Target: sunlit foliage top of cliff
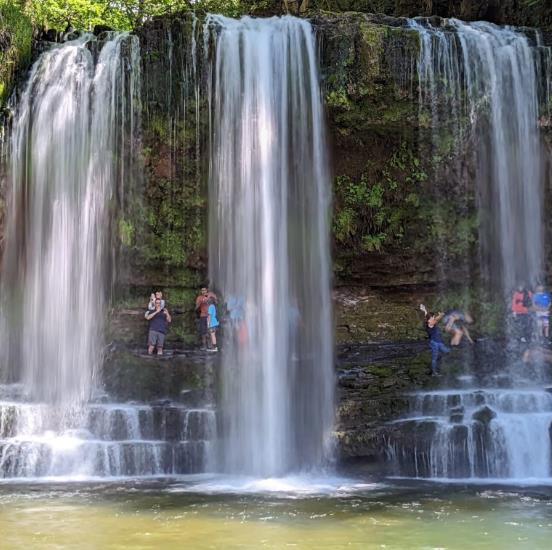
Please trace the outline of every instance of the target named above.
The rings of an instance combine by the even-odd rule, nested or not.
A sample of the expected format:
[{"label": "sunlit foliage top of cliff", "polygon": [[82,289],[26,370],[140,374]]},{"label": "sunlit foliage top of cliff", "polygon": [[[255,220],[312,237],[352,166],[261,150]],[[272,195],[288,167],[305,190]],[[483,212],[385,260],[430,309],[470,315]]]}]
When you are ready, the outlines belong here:
[{"label": "sunlit foliage top of cliff", "polygon": [[154,16],[189,10],[206,11],[221,13],[228,15],[238,15],[263,7],[268,4],[270,0],[19,0],[27,13],[32,19],[36,26],[63,30],[69,23],[75,28],[87,30],[99,24],[107,25],[119,29],[132,29]]}]

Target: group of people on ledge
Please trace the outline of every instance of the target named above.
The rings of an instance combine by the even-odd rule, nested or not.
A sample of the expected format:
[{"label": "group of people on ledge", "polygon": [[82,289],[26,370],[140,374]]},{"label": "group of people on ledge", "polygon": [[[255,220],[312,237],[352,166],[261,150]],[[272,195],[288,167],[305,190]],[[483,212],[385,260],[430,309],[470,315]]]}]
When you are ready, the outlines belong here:
[{"label": "group of people on ledge", "polygon": [[512,294],[511,309],[513,324],[514,334],[521,342],[528,343],[534,340],[542,341],[548,339],[549,335],[549,321],[551,301],[550,293],[546,291],[543,285],[537,285],[534,292],[528,288],[523,284],[519,284]]},{"label": "group of people on ledge", "polygon": [[217,302],[217,298],[216,294],[210,291],[207,286],[202,286],[199,293],[195,301],[195,312],[198,331],[201,342],[201,349],[210,352],[218,352],[216,333],[220,324],[218,319],[216,306]]},{"label": "group of people on ledge", "polygon": [[[217,317],[217,311],[216,307],[217,295],[209,291],[207,286],[202,286],[195,302],[195,309],[198,332],[202,343],[202,349],[211,352],[218,352],[216,333],[220,323]],[[149,322],[148,333],[148,354],[152,356],[156,350],[158,356],[163,356],[164,343],[172,318],[166,306],[162,291],[157,291],[150,296],[144,318]]]},{"label": "group of people on ledge", "polygon": [[[549,322],[551,302],[551,295],[541,284],[537,285],[534,292],[523,284],[519,284],[512,294],[511,311],[512,329],[510,333],[513,337],[523,343],[544,342],[549,339]],[[464,337],[473,344],[467,325],[473,324],[473,318],[468,313],[457,310],[436,313],[428,311],[424,305],[419,305],[424,314],[425,328],[428,336],[431,353],[431,374],[439,377],[438,361],[441,354],[447,354],[452,350],[444,343],[439,324],[443,320],[445,331],[451,334],[450,347],[458,346]]]}]

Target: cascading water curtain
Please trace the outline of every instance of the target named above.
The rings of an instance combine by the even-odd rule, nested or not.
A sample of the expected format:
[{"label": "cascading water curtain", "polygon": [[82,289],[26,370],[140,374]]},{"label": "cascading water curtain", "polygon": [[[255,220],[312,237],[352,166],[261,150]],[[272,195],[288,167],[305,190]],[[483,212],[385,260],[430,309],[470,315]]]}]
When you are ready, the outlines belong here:
[{"label": "cascading water curtain", "polygon": [[544,195],[543,176],[543,153],[538,129],[539,109],[539,54],[525,34],[511,28],[501,28],[488,23],[465,23],[453,19],[447,21],[447,28],[435,27],[414,20],[409,24],[420,33],[420,50],[418,61],[421,106],[430,108],[435,148],[442,147],[448,131],[459,144],[464,144],[471,135],[477,149],[477,158],[474,172],[479,208],[482,274],[495,290],[499,288],[506,298],[518,283],[534,285],[543,273],[544,257],[542,204]]},{"label": "cascading water curtain", "polygon": [[[539,105],[549,98],[550,52],[539,39],[532,41],[525,31],[499,27],[486,23],[466,23],[448,19],[444,27],[434,27],[424,20],[409,23],[421,34],[418,64],[421,108],[430,108],[434,147],[437,151],[442,138],[457,140],[456,154],[460,156],[473,146],[475,161],[465,176],[473,179],[479,206],[481,272],[491,291],[493,303],[509,305],[510,291],[520,282],[533,285],[543,275],[544,257],[543,228],[544,179],[542,167],[545,160],[539,132]],[[549,480],[552,473],[550,426],[552,421],[552,400],[548,390],[548,373],[541,365],[519,364],[521,350],[512,349],[504,363],[497,354],[495,377],[479,372],[460,389],[440,389],[417,392],[412,398],[411,412],[400,421],[402,436],[391,436],[390,454],[399,475],[438,478],[483,478]]]},{"label": "cascading water curtain", "polygon": [[329,219],[330,183],[314,39],[310,23],[290,17],[263,20],[247,18],[236,20],[210,15],[206,23],[206,37],[212,36],[214,49],[209,83],[212,132],[210,176],[210,278],[220,296],[219,307],[225,302],[230,323],[225,329],[222,356],[222,468],[227,472],[269,476],[321,467],[327,458],[333,418],[333,365],[332,314],[330,292]]},{"label": "cascading water curtain", "polygon": [[[112,35],[103,45],[90,35],[54,48],[43,54],[35,64],[14,115],[10,147],[10,180],[6,240],[2,271],[2,336],[9,351],[3,370],[10,370],[9,379],[22,381],[26,392],[33,398],[52,403],[80,403],[90,396],[102,357],[102,330],[105,319],[108,250],[111,221],[110,204],[119,177],[124,177],[125,132],[133,132],[133,100],[139,89],[139,59],[137,38],[124,34]],[[124,59],[123,48],[127,49],[128,59]]]}]

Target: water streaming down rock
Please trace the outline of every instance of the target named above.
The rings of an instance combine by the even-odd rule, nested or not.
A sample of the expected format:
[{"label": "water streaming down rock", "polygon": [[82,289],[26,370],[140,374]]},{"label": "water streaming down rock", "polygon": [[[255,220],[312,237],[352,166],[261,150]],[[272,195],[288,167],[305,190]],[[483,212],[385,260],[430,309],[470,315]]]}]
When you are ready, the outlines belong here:
[{"label": "water streaming down rock", "polygon": [[[461,146],[472,140],[476,151],[475,184],[479,206],[481,275],[491,287],[494,300],[508,300],[510,291],[520,282],[535,284],[542,275],[544,262],[543,229],[543,170],[544,154],[538,127],[540,102],[549,98],[550,68],[550,49],[543,46],[538,33],[535,38],[514,29],[497,27],[487,23],[465,23],[451,19],[438,29],[420,21],[410,23],[419,33],[421,46],[418,61],[421,110],[429,108],[436,152],[451,133]],[[489,379],[481,388],[473,378],[466,388],[425,392],[411,396],[411,414],[390,426],[389,453],[395,474],[430,478],[548,478],[552,476],[551,430],[552,424],[552,396],[546,389],[546,376],[542,369],[533,369],[513,361],[509,365],[501,364],[502,375]]]},{"label": "water streaming down rock", "polygon": [[[128,56],[135,65],[128,72],[123,68],[127,60],[120,52],[123,47],[138,48],[137,41],[122,33],[106,41],[98,52],[99,43],[90,35],[45,52],[35,64],[14,115],[10,155],[11,178],[6,246],[3,262],[2,297],[4,334],[10,350],[8,367],[12,370],[10,377],[22,380],[27,392],[34,398],[53,403],[79,404],[90,397],[101,361],[103,343],[102,330],[108,287],[109,242],[111,225],[110,202],[117,190],[118,177],[123,178],[125,151],[127,124],[132,125],[133,105],[126,106],[127,98],[135,99],[138,88],[139,68],[136,54]],[[128,85],[136,87],[129,94]]]},{"label": "water streaming down rock", "polygon": [[452,390],[440,390],[418,393],[411,396],[411,412],[409,416],[390,425],[391,435],[390,458],[393,462],[393,472],[398,475],[429,478],[460,478],[545,479],[551,476],[551,457],[552,451],[549,432],[552,421],[552,394],[544,390],[529,389],[472,388]]},{"label": "water streaming down rock", "polygon": [[209,408],[191,409],[175,403],[144,404],[122,403],[91,403],[80,408],[79,415],[62,407],[54,407],[48,404],[24,402],[21,393],[25,390],[16,385],[0,386],[0,478],[17,478],[62,477],[67,479],[101,477],[158,476],[202,472],[207,468],[211,442],[215,437],[216,423],[215,412]]},{"label": "water streaming down rock", "polygon": [[9,347],[9,360],[2,363],[2,375],[10,384],[0,385],[0,477],[14,479],[52,476],[57,478],[168,475],[205,471],[210,441],[215,438],[215,412],[209,408],[190,408],[172,401],[154,404],[110,403],[108,396],[99,393],[98,370],[102,360],[102,333],[110,281],[110,242],[116,206],[123,211],[124,186],[133,177],[135,144],[139,141],[140,56],[138,39],[127,34],[113,34],[103,42],[89,35],[46,51],[33,66],[27,85],[16,106],[11,128],[8,227],[2,274],[2,325],[3,347]]},{"label": "water streaming down rock", "polygon": [[438,152],[452,140],[464,147],[468,139],[473,139],[477,152],[475,179],[480,218],[481,268],[496,292],[497,286],[506,297],[519,282],[534,285],[542,275],[544,255],[542,213],[543,181],[543,154],[538,127],[539,113],[539,89],[542,76],[536,72],[540,66],[538,53],[528,36],[512,28],[500,28],[488,23],[466,23],[456,20],[447,20],[445,26],[437,28],[413,21],[411,25],[420,34],[420,52],[417,65],[420,85],[420,102],[423,108],[430,107],[435,148]]},{"label": "water streaming down rock", "polygon": [[210,236],[209,251],[211,280],[227,302],[232,328],[225,333],[222,360],[222,468],[228,472],[267,476],[320,467],[328,455],[328,443],[333,417],[332,331],[330,294],[328,218],[330,184],[326,155],[323,112],[320,96],[313,32],[308,22],[289,17],[264,20],[247,18],[237,20],[211,15],[206,22],[206,41],[213,37],[215,51],[209,80],[212,129],[210,177]]}]

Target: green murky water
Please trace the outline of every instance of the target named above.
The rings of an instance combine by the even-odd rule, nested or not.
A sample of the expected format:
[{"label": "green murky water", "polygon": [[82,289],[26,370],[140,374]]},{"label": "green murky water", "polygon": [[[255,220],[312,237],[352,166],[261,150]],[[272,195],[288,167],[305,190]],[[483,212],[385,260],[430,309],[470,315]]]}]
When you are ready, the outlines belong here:
[{"label": "green murky water", "polygon": [[552,492],[551,488],[513,489],[395,485],[362,489],[348,494],[338,493],[306,497],[291,493],[281,496],[189,493],[182,484],[133,482],[116,485],[0,485],[0,549],[42,548],[124,549],[177,548],[208,549],[306,548],[335,549],[349,548],[401,550],[420,549],[552,549]]}]

